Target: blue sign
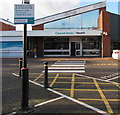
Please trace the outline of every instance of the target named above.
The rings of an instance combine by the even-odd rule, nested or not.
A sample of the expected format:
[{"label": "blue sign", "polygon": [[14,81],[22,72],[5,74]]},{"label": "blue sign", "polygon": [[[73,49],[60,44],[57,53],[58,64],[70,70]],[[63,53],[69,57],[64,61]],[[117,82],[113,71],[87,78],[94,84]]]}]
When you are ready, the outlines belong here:
[{"label": "blue sign", "polygon": [[14,24],[34,24],[34,4],[16,4],[14,8],[15,8],[14,13]]}]

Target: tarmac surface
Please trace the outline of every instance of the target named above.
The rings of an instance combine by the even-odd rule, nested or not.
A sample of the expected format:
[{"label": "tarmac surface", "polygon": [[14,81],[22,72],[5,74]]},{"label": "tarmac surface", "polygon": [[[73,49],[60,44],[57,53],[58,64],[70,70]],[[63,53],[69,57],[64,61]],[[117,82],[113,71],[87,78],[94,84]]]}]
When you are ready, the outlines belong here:
[{"label": "tarmac surface", "polygon": [[[51,113],[58,114],[70,113],[79,114],[85,114],[83,115],[90,114],[120,114],[120,109],[119,111],[120,103],[120,80],[119,65],[119,61],[115,60],[111,58],[36,58],[38,59],[28,58],[29,78],[29,103],[32,108],[32,112],[28,114],[47,114]],[[2,100],[3,104],[2,113],[4,114],[8,114],[18,110],[21,105],[21,78],[17,75],[19,75],[19,59],[3,59],[2,62]],[[49,88],[45,89],[43,85],[44,85],[44,61],[48,61],[48,66],[49,70],[48,79]]]}]

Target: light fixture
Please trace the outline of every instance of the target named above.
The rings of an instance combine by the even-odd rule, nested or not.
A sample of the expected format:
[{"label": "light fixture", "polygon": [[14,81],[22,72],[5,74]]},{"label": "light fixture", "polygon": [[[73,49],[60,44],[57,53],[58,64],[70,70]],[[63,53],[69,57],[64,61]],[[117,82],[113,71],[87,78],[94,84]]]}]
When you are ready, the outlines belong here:
[{"label": "light fixture", "polygon": [[109,34],[107,32],[103,32],[103,35],[107,36]]}]

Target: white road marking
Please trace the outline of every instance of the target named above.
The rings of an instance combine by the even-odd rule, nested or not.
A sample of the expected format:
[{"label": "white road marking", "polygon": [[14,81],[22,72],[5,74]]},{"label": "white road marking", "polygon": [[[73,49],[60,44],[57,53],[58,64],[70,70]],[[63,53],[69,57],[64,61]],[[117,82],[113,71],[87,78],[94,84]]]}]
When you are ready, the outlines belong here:
[{"label": "white road marking", "polygon": [[15,73],[12,73],[13,75],[19,77],[19,75]]},{"label": "white road marking", "polygon": [[84,73],[85,72],[85,68],[84,61],[58,61],[49,67],[48,68],[48,72],[51,73],[56,73],[54,72],[59,73]]},{"label": "white road marking", "polygon": [[[105,115],[111,115],[107,113],[106,112],[92,106],[85,103],[81,101],[79,101],[73,98],[63,94],[52,89],[48,88],[46,89],[52,92],[61,96],[62,96],[61,99],[63,97],[72,101],[80,105],[85,106],[85,107],[97,112],[102,114]],[[29,80],[30,82],[41,87],[42,87],[44,86],[33,81]]]},{"label": "white road marking", "polygon": [[101,81],[107,82],[115,84],[120,84],[120,83],[109,81],[97,78],[88,76],[83,75],[79,74],[74,74],[82,77],[84,77],[94,79]]},{"label": "white road marking", "polygon": [[65,98],[63,97],[59,97],[54,99],[53,99],[43,102],[39,104],[34,105],[34,107],[38,107],[52,102]]},{"label": "white road marking", "polygon": [[63,65],[57,64],[59,65],[56,64],[54,65],[50,65],[53,66],[68,66],[66,67],[71,66],[75,66],[73,67],[77,66],[75,67],[79,66],[77,67],[84,66],[86,65]]},{"label": "white road marking", "polygon": [[107,81],[113,80],[119,78],[120,76],[116,76],[116,77],[110,79],[104,80]]},{"label": "white road marking", "polygon": [[74,67],[56,67],[58,68],[54,67],[49,67],[49,71],[51,69],[85,69],[85,67],[76,67],[72,66]]},{"label": "white road marking", "polygon": [[48,73],[84,73],[86,71],[84,70],[48,70]]}]

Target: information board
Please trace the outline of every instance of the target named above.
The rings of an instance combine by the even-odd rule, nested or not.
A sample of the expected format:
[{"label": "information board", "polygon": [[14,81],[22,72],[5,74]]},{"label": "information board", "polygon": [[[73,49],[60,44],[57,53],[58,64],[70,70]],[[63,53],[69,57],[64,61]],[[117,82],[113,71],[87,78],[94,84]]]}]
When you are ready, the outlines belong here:
[{"label": "information board", "polygon": [[15,4],[14,7],[14,24],[34,24],[34,4]]}]

